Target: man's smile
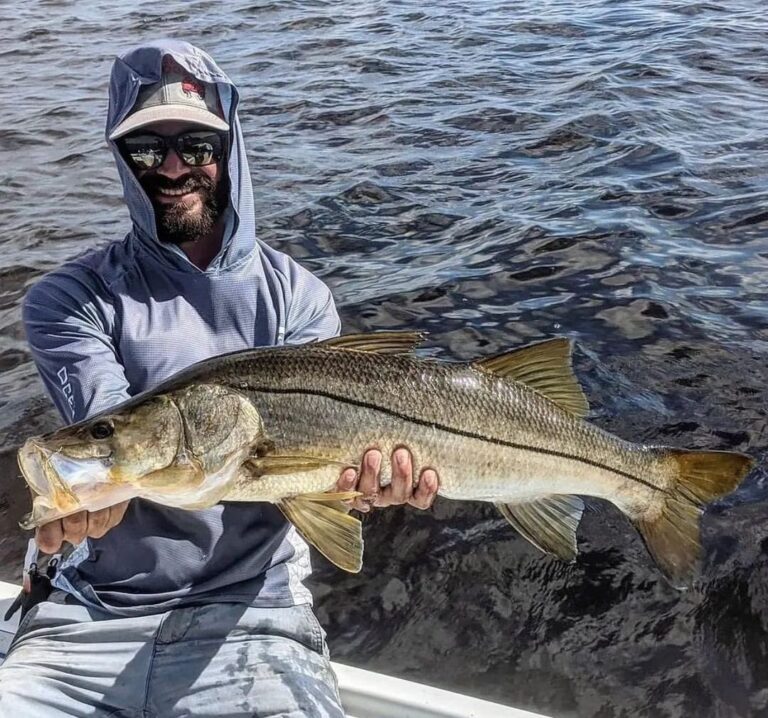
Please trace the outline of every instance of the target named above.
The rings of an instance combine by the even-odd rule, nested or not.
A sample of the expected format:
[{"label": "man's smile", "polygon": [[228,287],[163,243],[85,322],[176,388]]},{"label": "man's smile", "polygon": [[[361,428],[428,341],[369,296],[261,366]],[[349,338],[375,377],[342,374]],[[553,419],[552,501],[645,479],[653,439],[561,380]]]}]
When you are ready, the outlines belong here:
[{"label": "man's smile", "polygon": [[154,193],[157,200],[163,203],[175,203],[192,197],[192,195],[200,194],[198,189],[187,190],[183,189],[159,189]]}]

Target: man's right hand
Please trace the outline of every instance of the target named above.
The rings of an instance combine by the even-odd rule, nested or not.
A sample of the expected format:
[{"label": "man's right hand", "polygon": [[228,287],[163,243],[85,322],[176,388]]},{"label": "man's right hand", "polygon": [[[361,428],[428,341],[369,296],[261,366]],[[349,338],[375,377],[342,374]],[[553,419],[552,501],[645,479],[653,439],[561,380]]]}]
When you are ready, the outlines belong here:
[{"label": "man's right hand", "polygon": [[38,547],[41,551],[51,554],[58,552],[64,540],[74,545],[79,544],[87,537],[100,538],[121,521],[128,507],[129,500],[98,511],[90,512],[82,511],[64,518],[41,526],[36,529],[35,539]]}]

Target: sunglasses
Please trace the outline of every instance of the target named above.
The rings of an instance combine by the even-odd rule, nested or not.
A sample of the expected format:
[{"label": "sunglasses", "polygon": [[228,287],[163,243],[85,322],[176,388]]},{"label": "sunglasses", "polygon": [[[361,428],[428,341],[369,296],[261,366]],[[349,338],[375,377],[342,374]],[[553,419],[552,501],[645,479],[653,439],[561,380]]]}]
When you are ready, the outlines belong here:
[{"label": "sunglasses", "polygon": [[187,166],[198,167],[209,165],[219,161],[224,154],[225,142],[223,135],[210,130],[184,131],[174,136],[164,136],[148,133],[139,133],[127,136],[117,141],[123,157],[137,169],[144,171],[159,168],[165,160],[169,149],[172,148]]}]

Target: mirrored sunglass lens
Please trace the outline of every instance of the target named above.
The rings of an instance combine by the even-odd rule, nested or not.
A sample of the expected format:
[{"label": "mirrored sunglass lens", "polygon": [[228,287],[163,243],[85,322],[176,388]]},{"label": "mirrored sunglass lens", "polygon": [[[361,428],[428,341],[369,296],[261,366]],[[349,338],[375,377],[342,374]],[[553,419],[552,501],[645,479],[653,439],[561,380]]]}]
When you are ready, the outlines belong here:
[{"label": "mirrored sunglass lens", "polygon": [[135,166],[141,169],[149,169],[157,167],[161,165],[164,159],[165,151],[165,145],[159,138],[149,136],[143,137],[127,138],[124,143],[126,152]]},{"label": "mirrored sunglass lens", "polygon": [[184,162],[193,166],[202,166],[210,164],[218,160],[221,156],[222,144],[221,139],[218,135],[207,133],[189,133],[179,137],[179,150]]},{"label": "mirrored sunglass lens", "polygon": [[133,163],[138,167],[142,169],[150,169],[161,166],[163,159],[163,153],[152,150],[143,150],[140,151],[129,153],[129,155]]}]

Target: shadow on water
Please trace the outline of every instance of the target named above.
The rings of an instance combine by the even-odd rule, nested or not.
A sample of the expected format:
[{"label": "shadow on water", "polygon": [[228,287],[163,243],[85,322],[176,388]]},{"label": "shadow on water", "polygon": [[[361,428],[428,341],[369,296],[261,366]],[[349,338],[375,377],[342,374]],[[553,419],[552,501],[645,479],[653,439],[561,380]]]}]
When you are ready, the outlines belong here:
[{"label": "shadow on water", "polygon": [[707,510],[703,524],[705,559],[698,585],[683,594],[665,584],[628,521],[611,507],[593,502],[580,530],[581,558],[568,567],[541,555],[516,535],[490,506],[439,500],[431,513],[397,508],[366,517],[366,565],[359,576],[342,575],[318,558],[312,586],[334,658],[559,716],[598,718],[768,715],[766,598],[765,481],[768,321],[766,211],[768,106],[764,11],[755,2],[631,2],[554,0],[547,3],[357,3],[343,14],[319,1],[200,3],[139,4],[129,13],[112,0],[81,4],[42,3],[13,14],[0,9],[6,40],[1,57],[26,81],[1,87],[0,152],[17,160],[0,164],[4,265],[0,270],[0,466],[0,554],[3,579],[17,581],[25,539],[15,525],[28,506],[9,447],[58,423],[42,398],[20,322],[19,301],[29,283],[67,257],[123,234],[127,225],[117,179],[101,137],[109,60],[115,51],[157,31],[199,41],[239,82],[261,237],[319,274],[334,290],[346,332],[398,328],[428,330],[427,355],[464,360],[560,334],[576,341],[575,368],[592,403],[592,421],[632,441],[750,452],[760,463],[741,489]]}]

